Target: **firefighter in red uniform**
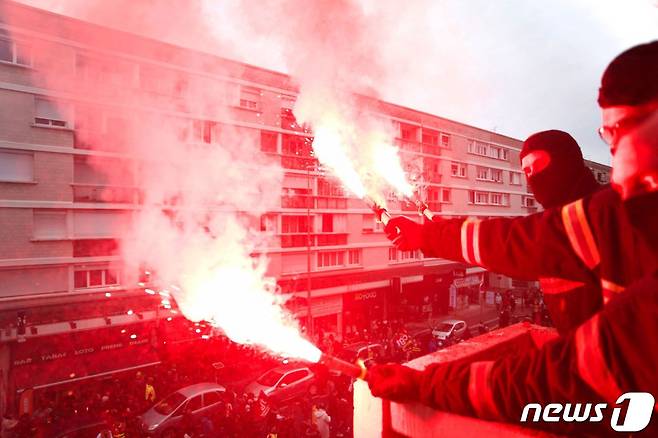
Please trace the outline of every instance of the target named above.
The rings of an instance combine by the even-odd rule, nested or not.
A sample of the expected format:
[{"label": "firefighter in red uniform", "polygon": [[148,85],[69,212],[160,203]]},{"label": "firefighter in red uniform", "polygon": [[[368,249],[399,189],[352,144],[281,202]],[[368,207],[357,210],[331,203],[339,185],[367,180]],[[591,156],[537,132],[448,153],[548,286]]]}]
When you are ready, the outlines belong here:
[{"label": "firefighter in red uniform", "polygon": [[540,280],[546,293],[553,294],[585,287],[590,295],[583,295],[569,310],[578,307],[571,315],[564,315],[565,321],[564,327],[574,328],[599,310],[609,299],[623,291],[630,283],[652,272],[658,260],[658,255],[634,229],[624,208],[619,190],[607,187],[562,207],[520,218],[500,218],[481,220],[476,218],[460,219],[437,218],[421,225],[404,216],[392,218],[384,229],[397,248],[404,251],[421,249],[426,256],[443,258],[473,264],[517,279]]},{"label": "firefighter in red uniform", "polygon": [[[591,194],[602,188],[586,165],[579,146],[573,137],[564,131],[549,130],[533,134],[524,141],[520,154],[521,166],[534,196],[544,209],[559,207]],[[575,282],[554,277],[555,278],[540,278],[544,295],[544,300],[553,322],[560,334],[564,334],[576,327],[600,308],[602,295],[599,283],[593,280],[589,281]],[[434,216],[433,220],[440,223],[445,221],[438,216]],[[495,228],[492,233],[497,234]]]},{"label": "firefighter in red uniform", "polygon": [[[520,154],[521,166],[527,178],[528,184],[536,200],[546,209],[560,207],[595,192],[601,188],[584,161],[580,147],[572,136],[565,132],[557,130],[549,130],[533,134],[524,141]],[[581,284],[557,278],[541,280],[544,300],[556,328],[563,335],[584,321],[600,307],[601,292],[599,283],[593,282]]]},{"label": "firefighter in red uniform", "polygon": [[[396,364],[374,366],[367,379],[373,395],[399,401],[420,401],[435,408],[488,419],[518,422],[525,404],[605,402],[613,406],[625,392],[646,392],[658,397],[658,349],[651,339],[658,329],[658,225],[658,79],[658,40],[628,50],[613,60],[603,75],[599,98],[603,119],[600,135],[611,147],[613,155],[613,191],[603,190],[559,209],[517,220],[457,221],[420,226],[408,224],[408,219],[397,218],[389,223],[389,234],[398,227],[394,242],[403,249],[421,247],[428,253],[471,262],[514,275],[556,276],[574,281],[600,280],[606,306],[566,336],[547,343],[543,348],[496,361],[431,365],[421,372]],[[566,431],[613,433],[610,426],[591,422],[575,423],[555,422],[540,425]],[[489,234],[494,229],[502,230],[502,237]],[[445,237],[446,248],[439,247]]]}]

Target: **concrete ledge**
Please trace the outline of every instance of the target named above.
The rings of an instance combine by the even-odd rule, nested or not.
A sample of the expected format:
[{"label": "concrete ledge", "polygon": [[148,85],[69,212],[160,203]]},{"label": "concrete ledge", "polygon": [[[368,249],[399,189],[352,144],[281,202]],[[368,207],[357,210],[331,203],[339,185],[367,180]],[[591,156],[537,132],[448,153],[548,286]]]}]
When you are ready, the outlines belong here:
[{"label": "concrete ledge", "polygon": [[[358,380],[354,386],[354,437],[359,438],[392,437],[466,437],[474,436],[491,437],[555,437],[556,435],[507,423],[492,422],[434,410],[418,403],[410,404],[389,403],[371,395],[367,383]],[[418,358],[408,363],[412,368],[423,369],[431,363],[461,361],[492,360],[512,353],[537,348],[549,340],[558,336],[555,330],[526,323],[522,323],[476,337],[435,353]]]}]

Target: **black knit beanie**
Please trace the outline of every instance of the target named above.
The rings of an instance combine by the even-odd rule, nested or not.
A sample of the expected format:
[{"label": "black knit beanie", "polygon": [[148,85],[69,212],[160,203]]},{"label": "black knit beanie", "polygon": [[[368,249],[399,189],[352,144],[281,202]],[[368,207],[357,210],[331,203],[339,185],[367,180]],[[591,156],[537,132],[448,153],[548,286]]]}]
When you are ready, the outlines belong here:
[{"label": "black knit beanie", "polygon": [[630,48],[619,55],[608,65],[602,77],[598,100],[599,106],[603,108],[614,106],[636,106],[658,100],[658,40]]}]

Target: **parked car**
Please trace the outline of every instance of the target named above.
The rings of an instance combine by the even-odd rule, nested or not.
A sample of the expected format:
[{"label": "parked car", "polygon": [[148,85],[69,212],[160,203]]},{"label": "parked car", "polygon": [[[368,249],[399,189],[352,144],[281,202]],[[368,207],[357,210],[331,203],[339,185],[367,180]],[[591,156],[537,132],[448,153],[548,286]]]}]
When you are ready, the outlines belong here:
[{"label": "parked car", "polygon": [[432,330],[432,334],[437,337],[441,341],[452,340],[454,343],[465,338],[465,334],[467,330],[467,326],[466,322],[462,320],[458,320],[450,319],[442,322],[436,327]]},{"label": "parked car", "polygon": [[214,383],[199,383],[179,389],[162,400],[137,418],[145,436],[161,438],[172,438],[179,436],[184,414],[189,414],[194,420],[203,416],[215,414],[220,406],[222,395],[226,390],[224,386]]},{"label": "parked car", "polygon": [[293,364],[282,365],[266,372],[253,382],[246,386],[245,392],[250,393],[257,397],[262,392],[271,399],[278,402],[288,401],[294,398],[311,394],[316,390],[316,381],[315,374],[308,366]]},{"label": "parked car", "polygon": [[383,345],[379,343],[359,342],[345,346],[337,355],[339,358],[351,363],[356,362],[358,358],[363,361],[367,367],[377,362],[381,362],[385,356],[385,349]]}]

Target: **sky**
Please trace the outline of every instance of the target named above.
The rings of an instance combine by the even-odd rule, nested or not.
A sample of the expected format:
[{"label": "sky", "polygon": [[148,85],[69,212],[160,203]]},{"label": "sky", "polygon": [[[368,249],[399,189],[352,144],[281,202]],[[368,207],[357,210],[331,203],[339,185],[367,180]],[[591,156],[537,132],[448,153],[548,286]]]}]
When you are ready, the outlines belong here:
[{"label": "sky", "polygon": [[[371,58],[375,66],[364,81],[381,99],[521,139],[537,131],[548,129],[562,129],[572,134],[582,147],[586,158],[609,164],[609,151],[595,132],[601,121],[596,99],[601,73],[612,58],[632,45],[658,38],[658,0],[417,0],[318,0],[314,2],[295,0],[57,0],[22,0],[29,4],[102,24],[109,11],[94,14],[88,5],[104,1],[125,18],[120,26],[124,29],[193,48],[198,32],[209,32],[216,40],[216,45],[196,48],[263,67],[285,72],[299,70],[299,56],[290,57],[303,35],[294,33],[298,28],[310,31],[304,24],[311,8],[336,10],[337,2],[351,13],[356,12],[363,25],[345,31],[345,40],[353,39],[369,51],[359,54]],[[149,25],[152,10],[166,5],[181,9],[180,17],[164,34],[161,26]],[[339,65],[338,70],[352,67]],[[337,56],[337,62],[348,58]],[[330,51],[322,56],[333,57]]]}]

